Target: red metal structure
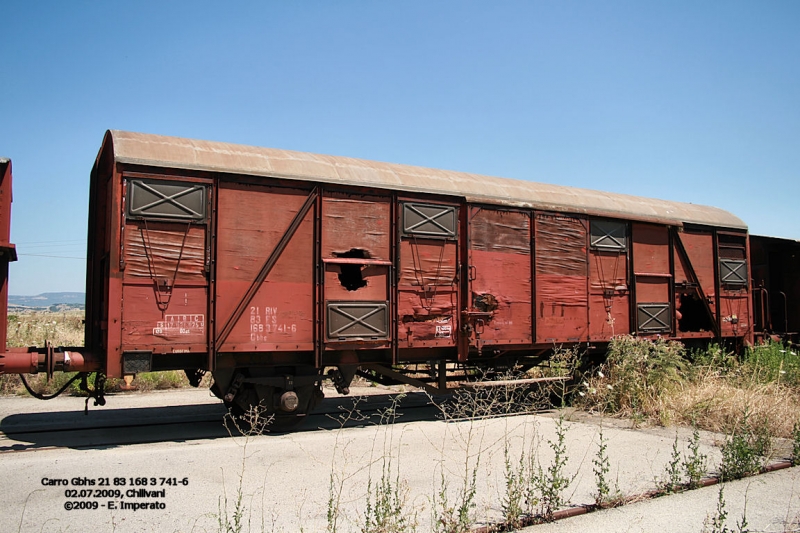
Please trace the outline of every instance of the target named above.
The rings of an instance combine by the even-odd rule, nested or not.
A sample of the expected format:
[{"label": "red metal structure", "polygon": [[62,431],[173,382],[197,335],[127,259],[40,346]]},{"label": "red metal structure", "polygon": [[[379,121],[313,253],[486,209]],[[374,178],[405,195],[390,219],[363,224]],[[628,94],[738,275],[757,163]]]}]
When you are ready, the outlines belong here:
[{"label": "red metal structure", "polygon": [[[12,169],[11,160],[4,158],[0,158],[0,323],[0,347],[5,348],[7,337],[6,322],[8,294],[8,268],[9,262],[16,261],[17,257],[15,246],[10,243],[10,229],[12,194]],[[0,374],[4,369],[0,367]]]},{"label": "red metal structure", "polygon": [[[86,348],[57,350],[48,347],[4,354],[5,372],[80,370],[116,377],[157,370],[184,369],[196,383],[204,371],[214,372],[214,391],[230,405],[242,409],[259,402],[289,419],[307,412],[320,400],[323,368],[341,391],[357,373],[376,381],[412,383],[436,391],[446,389],[449,370],[541,361],[555,346],[579,344],[599,349],[615,335],[661,336],[689,341],[717,340],[742,345],[767,332],[766,317],[777,320],[773,307],[758,307],[754,322],[747,226],[736,216],[717,208],[513,180],[353,159],[109,130],[91,173],[87,274]],[[758,291],[784,291],[788,301],[800,302],[796,274],[790,283],[771,271]],[[798,248],[764,238],[757,243],[758,257],[780,258]],[[4,182],[0,194],[7,253],[9,188]],[[405,373],[402,365],[425,364],[429,380]],[[786,311],[787,331],[800,319],[800,313]]]},{"label": "red metal structure", "polygon": [[754,318],[755,341],[771,338],[782,338],[798,342],[798,332],[800,332],[800,313],[797,308],[800,297],[800,241],[759,236],[750,236],[750,245]]}]

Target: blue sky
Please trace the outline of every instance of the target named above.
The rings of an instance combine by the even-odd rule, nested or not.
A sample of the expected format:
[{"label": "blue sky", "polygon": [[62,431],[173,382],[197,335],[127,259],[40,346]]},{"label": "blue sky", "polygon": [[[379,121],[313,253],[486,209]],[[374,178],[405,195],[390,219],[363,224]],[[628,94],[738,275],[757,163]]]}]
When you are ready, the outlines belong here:
[{"label": "blue sky", "polygon": [[5,0],[0,6],[0,155],[12,158],[14,170],[12,241],[17,243],[21,260],[11,267],[11,294],[83,290],[89,173],[106,129],[120,129],[282,148],[465,171],[719,206],[748,222],[752,233],[800,238],[800,1],[579,1],[227,2],[28,2]]}]

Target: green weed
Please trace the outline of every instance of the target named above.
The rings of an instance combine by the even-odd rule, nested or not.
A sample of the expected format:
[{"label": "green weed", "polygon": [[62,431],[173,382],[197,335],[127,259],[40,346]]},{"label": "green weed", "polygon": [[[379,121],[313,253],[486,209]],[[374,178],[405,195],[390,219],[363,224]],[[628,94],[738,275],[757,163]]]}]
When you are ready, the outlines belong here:
[{"label": "green weed", "polygon": [[567,475],[565,470],[568,459],[565,442],[567,430],[565,426],[563,416],[560,416],[556,425],[556,437],[554,441],[548,440],[548,444],[553,452],[554,456],[553,460],[545,472],[540,470],[537,478],[539,483],[541,512],[542,517],[546,520],[552,520],[553,513],[566,504],[565,493],[571,482],[571,478]]},{"label": "green weed", "polygon": [[668,493],[676,492],[681,488],[682,480],[681,472],[680,468],[681,464],[681,456],[678,447],[678,437],[677,432],[672,447],[671,457],[665,469],[665,473],[664,478],[658,484],[660,489]]},{"label": "green weed", "polygon": [[726,504],[723,493],[724,489],[722,484],[719,486],[717,506],[715,514],[711,518],[710,526],[711,528],[709,533],[729,533],[726,523],[728,513],[726,509]]},{"label": "green weed", "polygon": [[744,353],[744,369],[743,373],[748,379],[763,383],[773,382],[796,386],[800,386],[800,356],[789,346],[775,342],[770,342],[749,347]]},{"label": "green weed", "polygon": [[515,529],[521,527],[526,519],[534,516],[540,503],[540,491],[541,483],[539,476],[541,471],[538,467],[536,460],[536,450],[538,446],[538,440],[533,436],[524,435],[519,457],[512,457],[509,448],[507,439],[504,449],[504,459],[506,491],[502,503],[504,522],[505,527]]},{"label": "green weed", "polygon": [[604,436],[602,426],[599,431],[599,435],[598,450],[595,457],[592,461],[596,484],[595,503],[599,506],[607,506],[619,499],[620,494],[619,487],[615,484],[613,488],[608,477],[610,472],[610,462],[607,451],[608,443]]},{"label": "green weed", "polygon": [[522,461],[518,462],[512,461],[509,449],[507,442],[504,451],[504,457],[505,479],[506,491],[502,503],[502,507],[505,524],[509,527],[516,529],[522,525],[522,521],[525,516],[524,503],[525,492],[524,487],[524,479],[525,473],[522,467],[525,463],[524,458],[524,450],[520,453]]},{"label": "green weed", "polygon": [[223,473],[223,492],[218,501],[218,511],[216,515],[219,533],[242,533],[246,522],[247,531],[251,531],[251,508],[247,506],[245,500],[244,481],[247,459],[247,450],[250,439],[267,432],[274,419],[274,415],[267,415],[263,406],[253,406],[240,417],[234,416],[230,411],[226,414],[223,422],[229,436],[242,435],[243,441],[240,445],[242,451],[241,464],[238,474],[238,480],[233,501],[229,501]]},{"label": "green weed", "polygon": [[333,420],[339,423],[339,428],[334,430],[336,435],[333,447],[329,480],[328,496],[326,514],[326,533],[335,533],[339,531],[340,521],[342,517],[342,497],[345,485],[356,473],[348,465],[347,449],[350,442],[344,438],[343,430],[349,422],[364,422],[369,418],[360,411],[360,403],[366,399],[364,397],[353,398],[352,404],[346,407],[340,406],[337,416],[327,415]]},{"label": "green weed", "polygon": [[703,533],[749,533],[746,515],[747,505],[746,499],[741,519],[737,521],[735,530],[732,530],[727,527],[727,521],[728,513],[726,509],[726,502],[724,498],[724,485],[720,483],[718,494],[717,506],[713,516],[707,518],[704,524]]},{"label": "green weed", "polygon": [[720,466],[720,477],[725,481],[737,479],[758,473],[763,467],[771,448],[771,439],[767,425],[755,425],[751,423],[749,412],[745,411],[742,416],[740,423],[736,425],[728,436],[721,448],[722,454],[722,462]]},{"label": "green weed", "polygon": [[434,533],[468,533],[472,528],[474,522],[472,511],[476,505],[475,500],[477,492],[477,473],[478,469],[476,464],[463,480],[456,502],[451,503],[448,496],[449,486],[443,467],[441,468],[439,486],[432,499],[431,505],[432,517],[432,526]]},{"label": "green weed", "polygon": [[684,456],[682,464],[689,488],[697,488],[700,482],[707,472],[706,467],[707,455],[700,452],[700,438],[698,429],[695,425],[689,444],[689,454]]},{"label": "green weed", "polygon": [[383,434],[383,446],[381,460],[380,478],[377,482],[373,481],[371,468],[367,488],[367,499],[364,523],[361,533],[403,533],[414,531],[416,526],[415,514],[407,505],[408,488],[406,483],[401,480],[399,464],[393,468],[393,464],[395,460],[399,463],[400,458],[395,456],[402,447],[399,441],[395,445],[393,427],[398,415],[397,409],[405,394],[392,397],[391,406],[378,412]]}]

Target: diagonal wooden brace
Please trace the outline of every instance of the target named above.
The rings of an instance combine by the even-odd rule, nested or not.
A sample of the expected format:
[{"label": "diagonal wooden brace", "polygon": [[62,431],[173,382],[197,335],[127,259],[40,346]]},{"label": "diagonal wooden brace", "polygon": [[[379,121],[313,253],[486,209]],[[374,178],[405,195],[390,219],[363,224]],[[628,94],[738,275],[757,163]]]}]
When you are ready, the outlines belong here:
[{"label": "diagonal wooden brace", "polygon": [[226,340],[254,297],[296,232],[303,220],[315,203],[318,193],[318,188],[314,188],[267,259],[242,299],[237,306],[233,313],[226,322],[215,342],[215,346],[218,350]]}]

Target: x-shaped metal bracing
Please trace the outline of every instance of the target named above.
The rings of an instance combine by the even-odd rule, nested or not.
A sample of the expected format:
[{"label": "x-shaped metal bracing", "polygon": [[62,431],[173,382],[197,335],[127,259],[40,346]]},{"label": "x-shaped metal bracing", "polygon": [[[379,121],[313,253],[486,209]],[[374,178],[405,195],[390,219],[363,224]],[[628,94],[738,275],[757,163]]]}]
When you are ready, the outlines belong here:
[{"label": "x-shaped metal bracing", "polygon": [[360,324],[380,335],[384,335],[387,333],[364,321],[364,320],[380,311],[384,309],[383,307],[376,307],[369,312],[360,317],[356,317],[345,311],[340,306],[331,306],[331,310],[336,312],[352,320],[348,323],[329,334],[332,337],[337,335],[341,332],[358,324]]},{"label": "x-shaped metal bracing", "polygon": [[409,233],[413,231],[420,226],[429,222],[440,228],[445,233],[451,236],[454,232],[435,220],[454,211],[451,209],[445,208],[441,210],[433,215],[429,216],[419,210],[412,204],[407,204],[404,206],[424,219],[410,226],[405,228],[405,231]]},{"label": "x-shaped metal bracing", "polygon": [[[640,306],[639,310],[645,314],[648,318],[638,326],[641,331],[657,330],[656,329],[660,330],[669,329],[669,325],[663,320],[660,317],[664,312],[668,310],[668,307]],[[653,323],[658,325],[655,327],[651,326]],[[651,308],[653,312],[650,311]]]},{"label": "x-shaped metal bracing", "polygon": [[621,239],[625,239],[624,226],[622,226],[623,230],[621,235],[617,237],[613,235],[614,231],[619,229],[620,226],[612,227],[610,231],[608,231],[602,226],[594,226],[604,233],[593,241],[592,245],[599,248],[626,249],[625,243],[623,243]]},{"label": "x-shaped metal bracing", "polygon": [[722,272],[722,283],[735,284],[744,284],[746,281],[746,264],[744,261],[736,260],[722,260],[721,264],[723,268],[720,270],[728,270],[728,272]]},{"label": "x-shaped metal bracing", "polygon": [[198,190],[202,190],[202,186],[194,186],[177,192],[171,195],[167,195],[143,182],[136,182],[136,186],[140,187],[152,193],[160,198],[137,209],[138,212],[142,212],[162,204],[168,203],[182,210],[194,218],[202,218],[203,214],[195,211],[182,203],[175,201],[179,198]]}]

